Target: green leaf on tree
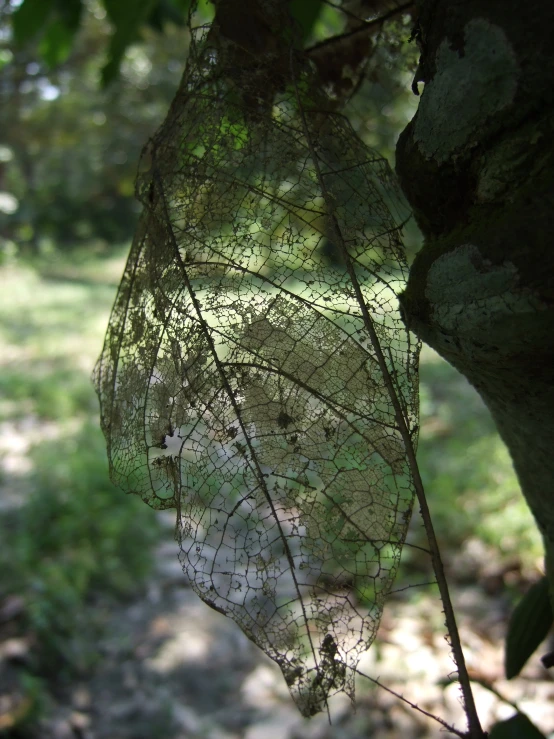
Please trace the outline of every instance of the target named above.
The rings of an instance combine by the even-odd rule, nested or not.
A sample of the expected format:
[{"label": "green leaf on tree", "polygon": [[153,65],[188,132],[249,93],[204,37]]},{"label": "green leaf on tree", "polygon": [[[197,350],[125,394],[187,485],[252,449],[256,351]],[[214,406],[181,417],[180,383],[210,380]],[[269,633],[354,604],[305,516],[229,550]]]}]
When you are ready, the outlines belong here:
[{"label": "green leaf on tree", "polygon": [[160,0],[152,10],[146,22],[150,27],[159,32],[162,33],[166,24],[171,23],[182,28],[186,25],[189,0],[179,3],[169,0]]},{"label": "green leaf on tree", "polygon": [[493,726],[489,734],[489,739],[545,739],[544,735],[529,719],[525,714],[518,713],[509,719],[498,723]]},{"label": "green leaf on tree", "polygon": [[39,45],[39,53],[48,66],[52,67],[64,61],[69,56],[76,32],[80,24],[82,13],[82,0],[35,0],[25,0],[13,15],[13,31],[15,40],[19,44],[24,44],[40,34],[42,38]]},{"label": "green leaf on tree", "polygon": [[83,8],[83,4],[81,0],[58,0],[57,5],[57,11],[65,27],[69,30],[75,32],[79,27],[81,20]]},{"label": "green leaf on tree", "polygon": [[107,85],[117,77],[122,59],[128,47],[139,38],[141,26],[146,23],[155,5],[155,0],[103,0],[109,18],[114,28],[114,32],[111,37],[108,49],[108,61],[102,70],[101,77],[103,86]]},{"label": "green leaf on tree", "polygon": [[552,625],[554,619],[549,594],[549,585],[546,577],[542,577],[538,582],[533,585],[518,604],[515,609],[510,620],[506,641],[505,664],[506,677],[510,679],[518,675],[529,658],[547,635]]},{"label": "green leaf on tree", "polygon": [[75,30],[70,28],[59,20],[55,20],[49,24],[39,44],[39,53],[48,66],[52,68],[66,60],[71,51],[75,34]]},{"label": "green leaf on tree", "polygon": [[53,0],[25,0],[13,14],[12,19],[12,23],[14,38],[17,44],[21,45],[29,41],[43,29],[53,8]]},{"label": "green leaf on tree", "polygon": [[301,30],[302,38],[305,39],[309,36],[323,8],[324,3],[320,0],[291,0],[290,5],[290,10],[294,19],[298,24]]}]

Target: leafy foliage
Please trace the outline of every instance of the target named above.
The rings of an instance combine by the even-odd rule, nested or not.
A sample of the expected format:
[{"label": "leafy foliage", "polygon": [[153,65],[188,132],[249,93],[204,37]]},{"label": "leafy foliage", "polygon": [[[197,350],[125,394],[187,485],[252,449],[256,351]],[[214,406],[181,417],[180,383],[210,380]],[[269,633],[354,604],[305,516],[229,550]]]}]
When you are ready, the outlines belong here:
[{"label": "leafy foliage", "polygon": [[493,726],[489,735],[489,739],[545,739],[544,735],[536,727],[525,714],[518,713],[509,719],[498,723]]},{"label": "leafy foliage", "polygon": [[102,71],[102,81],[105,86],[115,79],[119,71],[120,65],[127,47],[139,38],[140,29],[148,19],[158,4],[155,0],[135,0],[131,9],[128,3],[117,0],[103,0],[111,22],[115,29],[111,37],[108,52],[108,61]]},{"label": "leafy foliage", "polygon": [[[167,29],[163,40],[156,34],[151,34],[142,48],[133,49],[123,63],[120,77],[106,90],[99,90],[98,72],[104,62],[104,48],[108,24],[86,13],[80,35],[80,50],[64,63],[63,70],[49,71],[37,57],[36,48],[20,50],[11,43],[11,60],[3,72],[3,105],[0,114],[3,138],[0,154],[4,190],[13,195],[19,207],[3,219],[0,251],[5,239],[13,242],[14,247],[24,252],[69,248],[97,239],[112,244],[128,240],[133,233],[140,210],[133,196],[137,162],[143,143],[164,118],[181,76],[187,47],[186,33],[178,28]],[[4,24],[0,30],[9,33]]]},{"label": "leafy foliage", "polygon": [[[46,64],[52,68],[66,60],[74,45],[77,33],[80,28],[86,4],[83,0],[24,0],[12,15],[12,26],[15,40],[21,47],[38,38],[40,55]],[[123,56],[128,47],[140,39],[143,30],[148,26],[160,32],[167,22],[184,26],[191,0],[101,0],[113,28],[108,50],[108,59],[102,71],[102,81],[105,86],[117,77]]]},{"label": "leafy foliage", "polygon": [[[173,2],[166,0],[152,33],[151,17],[137,29],[136,43],[126,51],[117,76],[104,90],[98,85],[115,26],[107,13],[103,18],[100,3],[88,5],[81,14],[78,36],[74,40],[73,51],[61,66],[48,67],[40,56],[38,47],[47,21],[38,26],[37,35],[21,46],[10,35],[10,22],[15,20],[15,12],[1,17],[0,28],[7,40],[3,58],[8,61],[3,71],[5,104],[0,114],[3,136],[0,154],[4,191],[14,198],[16,209],[5,217],[0,253],[8,239],[8,248],[28,253],[59,248],[69,249],[97,238],[114,245],[131,238],[140,210],[133,196],[136,165],[143,144],[164,118],[179,82],[188,50],[189,36],[185,28],[186,8],[184,3],[177,15],[171,13]],[[365,141],[392,160],[395,136],[391,128],[391,104],[396,112],[396,131],[409,116],[406,104],[412,96],[408,87],[397,81],[402,64],[392,68],[387,59],[379,68],[386,69],[384,86],[374,81],[360,92],[364,109],[350,119]],[[342,30],[337,17],[327,18],[328,5],[311,30],[296,16],[296,25],[314,41]],[[208,19],[211,4],[202,5],[201,21]],[[130,13],[125,28],[135,19],[126,2],[120,5]],[[308,7],[301,3],[292,5],[293,14]]]},{"label": "leafy foliage", "polygon": [[[207,604],[231,617],[278,663],[302,712],[308,716],[322,709],[331,693],[342,690],[353,697],[353,669],[375,636],[386,594],[393,582],[412,507],[412,481],[385,374],[390,380],[415,444],[418,346],[405,330],[395,298],[405,281],[406,267],[397,224],[390,210],[398,198],[388,164],[360,141],[344,118],[327,110],[311,69],[291,46],[274,45],[270,27],[285,29],[289,20],[278,15],[250,21],[249,34],[223,19],[193,44],[190,61],[168,118],[145,151],[136,190],[145,208],[124,275],[96,375],[113,481],[157,508],[176,507],[182,565],[196,591]],[[334,241],[343,258],[331,267],[319,255],[325,240]],[[253,65],[251,44],[265,49]]]},{"label": "leafy foliage", "polygon": [[518,675],[529,658],[540,644],[546,637],[552,626],[554,620],[549,593],[548,578],[544,576],[530,588],[515,609],[510,620],[506,641],[505,668],[506,677],[510,679]]},{"label": "leafy foliage", "polygon": [[12,20],[14,36],[17,43],[22,45],[38,36],[40,37],[39,51],[43,59],[49,66],[53,67],[62,62],[68,57],[72,47],[74,37],[80,25],[83,8],[82,0],[26,0],[14,11]]},{"label": "leafy foliage", "polygon": [[[39,53],[46,64],[52,68],[66,60],[72,50],[85,7],[84,0],[24,0],[11,17],[15,41],[22,46],[36,38],[40,38]],[[102,84],[107,85],[117,77],[124,54],[129,46],[139,40],[144,29],[148,27],[161,32],[167,23],[185,25],[191,0],[101,0],[113,29],[108,48],[107,59],[102,71]],[[323,0],[291,0],[291,11],[304,37],[308,37],[324,5]]]},{"label": "leafy foliage", "polygon": [[[86,606],[94,592],[119,597],[132,593],[150,570],[152,546],[157,542],[159,530],[156,522],[139,507],[129,505],[129,501],[114,495],[101,460],[102,437],[94,426],[85,426],[77,438],[41,444],[33,453],[37,483],[34,492],[24,506],[13,513],[3,536],[3,555],[0,560],[5,569],[3,588],[8,592],[19,592],[25,599],[28,626],[38,638],[41,669],[69,671],[82,668],[97,656],[91,647],[95,626]],[[76,444],[80,450],[79,455],[74,452]]]},{"label": "leafy foliage", "polygon": [[49,18],[54,4],[52,0],[25,0],[13,14],[12,19],[12,24],[15,41],[19,44],[23,44],[32,39],[43,30],[45,25]]},{"label": "leafy foliage", "polygon": [[324,6],[323,0],[290,0],[290,11],[293,18],[298,25],[303,40],[307,38],[310,34]]},{"label": "leafy foliage", "polygon": [[[100,334],[100,326],[108,314],[115,289],[102,283],[111,262],[90,259],[90,251],[82,253],[83,263],[78,271],[74,262],[65,264],[71,277],[49,259],[48,267],[62,272],[42,276],[27,267],[3,267],[2,275],[4,290],[0,339],[4,363],[0,388],[2,441],[11,433],[28,468],[27,475],[16,467],[15,475],[2,466],[0,480],[2,546],[0,550],[0,603],[13,597],[23,602],[21,615],[12,622],[2,622],[1,642],[9,635],[21,635],[29,644],[29,652],[18,666],[30,680],[29,692],[33,694],[33,678],[43,674],[47,688],[54,691],[60,680],[90,668],[99,658],[97,637],[101,635],[112,606],[142,591],[144,580],[151,573],[153,550],[162,535],[158,519],[137,500],[119,495],[108,479],[104,440],[97,424],[97,405],[89,376]],[[120,272],[120,256],[112,264]],[[5,679],[6,661],[0,678]]]}]

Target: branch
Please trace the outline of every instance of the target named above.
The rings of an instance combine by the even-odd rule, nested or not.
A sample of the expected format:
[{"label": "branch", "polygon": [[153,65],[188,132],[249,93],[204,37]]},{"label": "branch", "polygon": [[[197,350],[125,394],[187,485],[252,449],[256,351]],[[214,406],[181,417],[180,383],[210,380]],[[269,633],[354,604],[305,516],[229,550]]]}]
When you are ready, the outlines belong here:
[{"label": "branch", "polygon": [[343,13],[344,15],[358,23],[365,24],[366,22],[364,19],[358,16],[347,9],[340,5],[336,4],[330,0],[323,0],[324,4]]},{"label": "branch", "polygon": [[[325,203],[330,204],[329,223],[336,244],[340,245],[344,255],[346,269],[349,275],[361,312],[365,328],[370,339],[394,412],[395,419],[403,441],[416,495],[418,500],[431,555],[432,562],[444,610],[446,626],[462,692],[469,730],[468,739],[484,739],[484,734],[479,720],[451,599],[440,551],[433,524],[408,425],[371,316],[365,301],[358,277],[356,273],[337,218],[332,205],[333,199],[328,191],[306,120],[305,113],[295,84],[299,110],[303,123],[307,142],[317,177]],[[293,58],[291,54],[291,67]]]},{"label": "branch", "polygon": [[451,733],[463,739],[467,739],[467,735],[446,722],[441,718],[427,711],[411,701],[401,694],[383,684],[379,679],[373,678],[365,673],[356,668],[356,673],[361,676],[369,680],[384,690],[391,694],[405,703],[415,710],[439,723]]},{"label": "branch", "polygon": [[305,50],[308,55],[315,51],[319,51],[324,48],[338,44],[342,42],[346,39],[361,35],[367,32],[372,28],[381,25],[395,16],[409,11],[415,9],[415,3],[412,1],[403,4],[382,15],[377,18],[370,21],[361,21],[362,25],[357,28],[329,38],[310,47]]}]

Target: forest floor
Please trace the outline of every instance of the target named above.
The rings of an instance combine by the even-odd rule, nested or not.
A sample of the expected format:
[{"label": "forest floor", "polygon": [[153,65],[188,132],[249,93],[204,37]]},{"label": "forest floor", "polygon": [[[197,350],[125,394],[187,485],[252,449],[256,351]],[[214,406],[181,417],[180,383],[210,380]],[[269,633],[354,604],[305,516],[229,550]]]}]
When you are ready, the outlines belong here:
[{"label": "forest floor", "polygon": [[[344,696],[333,699],[330,708],[331,723],[325,713],[308,720],[301,717],[293,703],[279,669],[229,620],[204,605],[187,585],[176,557],[176,546],[167,525],[167,540],[157,547],[154,571],[144,590],[136,598],[108,610],[103,633],[94,646],[98,656],[97,666],[86,674],[74,674],[70,681],[51,676],[47,707],[39,721],[19,736],[56,739],[360,739],[368,737],[413,739],[440,736],[444,730],[437,722],[364,679],[358,679],[356,711]],[[476,584],[462,584],[451,578],[452,591],[480,716],[484,726],[514,714],[515,706],[529,715],[546,734],[553,726],[554,682],[535,657],[517,680],[507,682],[503,677],[503,640],[510,605],[500,586],[503,574],[475,565],[481,553],[467,551],[460,566],[474,569]],[[377,640],[360,664],[360,670],[424,709],[461,729],[465,728],[458,687],[449,681],[454,669],[444,637],[438,600],[429,593],[407,598],[404,591],[388,601]],[[33,641],[23,633],[16,639],[4,638],[0,645],[3,670],[13,671],[32,659]]]},{"label": "forest floor", "polygon": [[[96,422],[97,409],[88,378],[99,348],[122,262],[120,258],[76,266],[63,262],[34,270],[13,266],[2,269],[4,327],[0,336],[3,399],[0,405],[0,522],[4,551],[0,548],[0,736],[15,739],[235,739],[410,739],[443,736],[444,727],[365,678],[358,679],[355,712],[344,695],[331,700],[330,713],[303,720],[295,707],[279,669],[226,618],[204,605],[189,587],[178,562],[171,513],[155,514],[137,501],[121,496],[104,480],[103,444]],[[518,706],[550,737],[554,739],[554,680],[537,658],[548,648],[539,649],[515,681],[503,678],[503,642],[512,606],[540,572],[540,543],[517,488],[510,462],[478,397],[465,381],[429,350],[422,357],[422,433],[419,456],[444,557],[467,660],[483,725],[511,716]],[[415,584],[432,578],[427,565],[408,547],[395,592],[387,601],[379,633],[358,668],[423,709],[464,730],[459,688],[455,683],[436,587]],[[98,490],[96,502],[107,499],[106,510],[82,507],[88,490]],[[416,511],[408,540],[421,543],[421,524]],[[91,533],[84,525],[93,514],[99,527]],[[94,553],[102,551],[102,572],[95,570]],[[106,561],[115,572],[106,576]]]}]

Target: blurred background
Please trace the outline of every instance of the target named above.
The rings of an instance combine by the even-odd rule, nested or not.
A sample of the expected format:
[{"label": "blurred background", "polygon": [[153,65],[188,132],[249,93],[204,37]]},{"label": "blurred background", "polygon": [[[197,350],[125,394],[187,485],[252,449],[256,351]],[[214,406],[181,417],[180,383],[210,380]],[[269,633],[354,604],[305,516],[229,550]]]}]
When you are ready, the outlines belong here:
[{"label": "blurred background", "polygon": [[[89,0],[75,44],[62,61],[48,65],[35,44],[16,45],[9,19],[19,3],[3,1],[0,22],[0,737],[123,739],[205,737],[211,739],[273,739],[437,736],[440,727],[368,681],[359,680],[357,714],[342,700],[332,707],[332,726],[324,715],[307,722],[298,715],[278,670],[233,624],[205,606],[190,590],[178,564],[171,511],[161,515],[114,488],[108,480],[104,441],[99,428],[97,402],[90,380],[139,213],[133,182],[141,148],[164,118],[184,68],[188,44],[187,29],[172,22],[142,31],[140,43],[127,46],[118,75],[104,88],[100,81],[111,27],[102,4]],[[515,703],[546,731],[551,729],[548,704],[554,697],[554,684],[535,658],[515,681],[503,680],[503,644],[509,612],[542,569],[540,539],[522,497],[509,458],[480,399],[464,379],[429,349],[423,348],[421,371],[421,438],[418,455],[451,586],[483,723],[510,716]],[[453,685],[440,603],[433,586],[418,585],[433,579],[427,558],[407,546],[396,588],[386,608],[379,636],[360,668],[426,709],[463,726],[457,686]],[[410,18],[400,16],[391,37],[374,54],[348,113],[363,139],[393,163],[395,140],[418,106],[411,89],[417,50],[408,44]],[[341,31],[344,18],[329,3],[313,28],[313,43]],[[405,235],[410,260],[420,246],[416,227],[409,222]],[[409,541],[424,544],[417,510]]]}]

